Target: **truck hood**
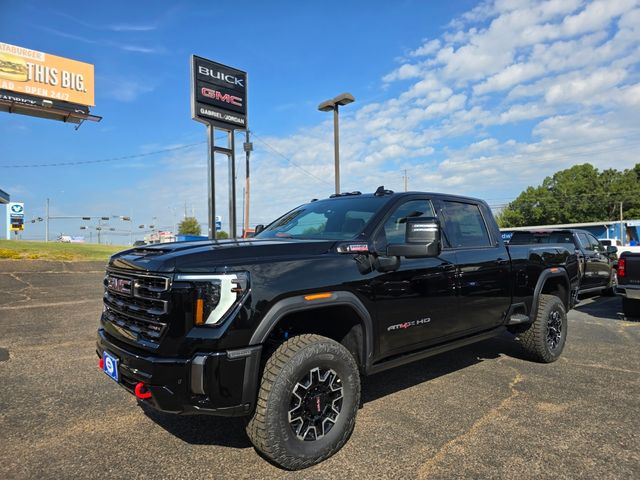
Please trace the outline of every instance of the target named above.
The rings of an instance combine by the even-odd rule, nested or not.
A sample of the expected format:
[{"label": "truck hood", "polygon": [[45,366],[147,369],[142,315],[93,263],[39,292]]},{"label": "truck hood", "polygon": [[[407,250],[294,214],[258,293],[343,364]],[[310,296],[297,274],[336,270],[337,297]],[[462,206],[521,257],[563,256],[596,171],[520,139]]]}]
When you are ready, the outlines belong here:
[{"label": "truck hood", "polygon": [[214,269],[232,265],[245,265],[255,263],[270,262],[317,255],[328,252],[336,242],[321,240],[259,239],[179,242],[146,246],[120,252],[112,256],[108,265],[113,268],[135,270],[144,272],[187,273],[206,272],[211,273]]}]

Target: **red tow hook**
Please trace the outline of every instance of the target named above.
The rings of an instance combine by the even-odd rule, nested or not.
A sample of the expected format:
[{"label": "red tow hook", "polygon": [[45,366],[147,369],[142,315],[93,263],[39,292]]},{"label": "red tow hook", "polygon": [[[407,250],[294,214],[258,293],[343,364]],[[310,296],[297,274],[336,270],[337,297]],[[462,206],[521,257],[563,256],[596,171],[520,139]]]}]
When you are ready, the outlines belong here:
[{"label": "red tow hook", "polygon": [[146,388],[143,382],[138,382],[135,387],[134,392],[137,398],[142,399],[146,399],[151,398],[152,395],[150,391],[144,391],[142,390]]},{"label": "red tow hook", "polygon": [[101,358],[99,360],[99,368],[102,370],[104,370],[104,360],[105,359]]}]

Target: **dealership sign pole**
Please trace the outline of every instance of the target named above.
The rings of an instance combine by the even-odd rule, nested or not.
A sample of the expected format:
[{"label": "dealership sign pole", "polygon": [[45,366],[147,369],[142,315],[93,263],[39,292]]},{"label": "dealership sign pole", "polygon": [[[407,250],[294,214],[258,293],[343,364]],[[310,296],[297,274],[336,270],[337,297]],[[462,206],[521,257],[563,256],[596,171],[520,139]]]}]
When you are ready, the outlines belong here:
[{"label": "dealership sign pole", "polygon": [[[235,157],[235,130],[247,130],[247,73],[192,54],[191,61],[191,96],[192,118],[207,125],[208,135],[208,149],[209,169],[208,173],[209,203],[208,221],[209,227],[209,238],[216,239],[215,184],[215,154],[220,153],[228,156],[229,166],[229,234],[231,238],[237,238],[236,211]],[[226,146],[215,146],[215,134],[216,130],[225,131],[227,138]]]}]

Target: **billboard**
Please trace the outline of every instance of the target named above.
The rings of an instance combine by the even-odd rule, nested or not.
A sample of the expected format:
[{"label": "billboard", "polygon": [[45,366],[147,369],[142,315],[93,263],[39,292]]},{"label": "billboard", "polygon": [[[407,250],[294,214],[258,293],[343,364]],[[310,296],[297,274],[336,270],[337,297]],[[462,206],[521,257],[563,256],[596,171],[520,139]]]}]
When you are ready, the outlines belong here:
[{"label": "billboard", "polygon": [[205,59],[192,54],[191,74],[192,78],[191,93],[192,118],[205,124],[213,124],[221,128],[232,129],[247,129],[247,76],[246,72]]},{"label": "billboard", "polygon": [[9,91],[27,95],[45,98],[49,100],[67,102],[87,106],[94,106],[94,65],[0,42],[0,90]]}]

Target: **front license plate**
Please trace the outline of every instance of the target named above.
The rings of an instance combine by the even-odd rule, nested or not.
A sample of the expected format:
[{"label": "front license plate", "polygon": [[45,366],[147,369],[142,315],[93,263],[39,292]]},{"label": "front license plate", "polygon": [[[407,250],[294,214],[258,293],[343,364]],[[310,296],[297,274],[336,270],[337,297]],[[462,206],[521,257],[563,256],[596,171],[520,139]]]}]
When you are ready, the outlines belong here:
[{"label": "front license plate", "polygon": [[105,351],[103,353],[104,366],[103,367],[104,372],[114,380],[117,382],[119,381],[118,370],[118,359]]}]

